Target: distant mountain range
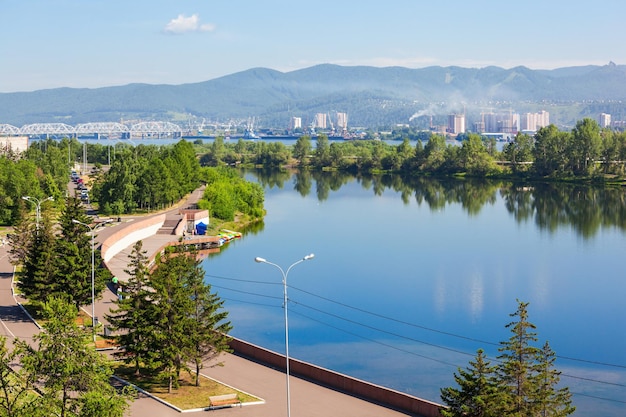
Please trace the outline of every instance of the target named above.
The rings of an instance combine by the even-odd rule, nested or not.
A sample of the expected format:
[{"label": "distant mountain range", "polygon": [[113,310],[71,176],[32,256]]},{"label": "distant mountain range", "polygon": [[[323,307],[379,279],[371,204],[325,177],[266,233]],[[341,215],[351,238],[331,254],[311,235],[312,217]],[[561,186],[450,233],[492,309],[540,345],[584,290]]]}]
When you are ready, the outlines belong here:
[{"label": "distant mountain range", "polygon": [[173,121],[181,124],[203,120],[207,122],[254,119],[257,128],[268,127],[286,128],[291,116],[301,117],[303,125],[309,124],[316,113],[347,112],[350,126],[377,127],[411,123],[421,125],[446,118],[448,114],[465,112],[469,119],[487,111],[533,112],[543,110],[550,111],[551,122],[564,126],[572,125],[583,117],[597,118],[601,112],[611,113],[614,119],[626,120],[626,66],[610,63],[603,66],[570,67],[551,70],[533,70],[523,67],[508,69],[489,67],[479,69],[455,67],[428,67],[422,69],[361,67],[349,67],[325,64],[286,73],[264,68],[256,68],[199,83],[176,85],[131,84],[123,86],[90,89],[76,88],[59,88],[30,92],[0,93],[0,122],[19,127],[26,124],[60,122],[72,125],[89,122],[132,120],[152,120]]}]

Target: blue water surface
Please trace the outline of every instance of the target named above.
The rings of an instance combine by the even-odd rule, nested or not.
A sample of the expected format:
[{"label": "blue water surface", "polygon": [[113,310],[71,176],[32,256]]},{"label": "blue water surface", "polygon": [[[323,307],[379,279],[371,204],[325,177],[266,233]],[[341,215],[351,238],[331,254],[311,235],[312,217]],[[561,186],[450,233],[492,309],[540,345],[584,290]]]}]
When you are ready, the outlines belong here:
[{"label": "blue water surface", "polygon": [[314,182],[311,193],[305,197],[293,190],[293,182],[266,190],[264,229],[229,244],[222,252],[203,261],[207,280],[224,300],[233,326],[232,335],[284,354],[285,344],[282,274],[277,267],[253,262],[258,255],[286,269],[310,252],[316,257],[292,267],[287,278],[290,356],[439,403],[439,388],[454,385],[453,376],[458,367],[465,367],[481,347],[495,363],[499,342],[510,338],[506,326],[517,307],[517,299],[529,303],[529,320],[537,326],[538,346],[548,341],[559,357],[557,368],[563,372],[562,382],[571,388],[578,416],[626,416],[626,324],[626,281],[623,274],[626,234],[615,227],[602,228],[591,237],[583,237],[575,228],[564,226],[549,231],[538,227],[534,219],[518,221],[507,211],[499,193],[476,213],[455,202],[436,209],[413,198],[404,203],[399,193],[388,189],[377,195],[370,187],[353,180],[319,201]]}]

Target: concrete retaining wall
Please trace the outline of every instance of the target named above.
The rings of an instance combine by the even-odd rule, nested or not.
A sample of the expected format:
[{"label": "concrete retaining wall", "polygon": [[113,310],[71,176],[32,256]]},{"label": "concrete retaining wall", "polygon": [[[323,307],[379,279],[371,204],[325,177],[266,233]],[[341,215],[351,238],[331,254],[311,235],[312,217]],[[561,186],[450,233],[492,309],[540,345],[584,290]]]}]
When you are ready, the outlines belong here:
[{"label": "concrete retaining wall", "polygon": [[136,220],[131,224],[122,228],[107,238],[101,245],[101,255],[104,262],[106,264],[121,251],[140,240],[143,240],[156,234],[165,222],[166,214],[152,216],[144,219]]},{"label": "concrete retaining wall", "polygon": [[[290,374],[301,377],[354,396],[395,409],[426,417],[441,417],[439,410],[441,405],[400,392],[373,384],[342,374],[304,362],[290,358]],[[232,339],[230,345],[235,353],[278,369],[285,370],[285,356],[238,339]]]}]

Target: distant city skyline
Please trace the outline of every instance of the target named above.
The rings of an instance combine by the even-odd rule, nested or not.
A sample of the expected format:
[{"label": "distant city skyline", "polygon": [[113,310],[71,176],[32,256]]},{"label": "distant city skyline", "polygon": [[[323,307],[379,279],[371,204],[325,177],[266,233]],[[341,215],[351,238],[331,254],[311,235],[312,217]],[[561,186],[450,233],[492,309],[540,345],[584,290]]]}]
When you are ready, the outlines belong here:
[{"label": "distant city skyline", "polygon": [[0,54],[3,58],[0,80],[0,93],[36,90],[61,87],[94,88],[138,83],[175,85],[205,81],[256,67],[264,67],[286,72],[325,63],[353,66],[360,65],[380,67],[395,66],[418,68],[433,66],[456,66],[478,68],[493,66],[508,68],[522,65],[535,70],[584,65],[626,64],[625,35],[620,29],[626,10],[626,1],[606,0],[602,4],[583,2],[527,0],[522,4],[497,2],[492,0],[424,2],[409,0],[378,2],[367,0],[357,3],[320,0],[310,3],[281,0],[226,2],[169,1],[161,0],[108,1],[52,0],[4,0],[0,5],[3,23],[0,27]]}]

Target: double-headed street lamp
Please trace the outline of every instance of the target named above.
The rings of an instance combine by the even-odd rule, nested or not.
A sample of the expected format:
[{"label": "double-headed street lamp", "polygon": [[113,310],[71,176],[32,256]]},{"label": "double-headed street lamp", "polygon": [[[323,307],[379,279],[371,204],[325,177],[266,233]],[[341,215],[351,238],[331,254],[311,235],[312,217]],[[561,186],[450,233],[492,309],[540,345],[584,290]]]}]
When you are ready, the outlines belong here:
[{"label": "double-headed street lamp", "polygon": [[24,196],[21,198],[34,204],[35,204],[36,212],[36,229],[38,230],[39,226],[40,214],[41,204],[46,201],[52,201],[55,199],[51,196],[50,196],[42,200],[40,200],[34,197],[28,196]]},{"label": "double-headed street lamp", "polygon": [[289,347],[288,324],[288,309],[287,305],[288,301],[287,292],[287,278],[291,268],[300,263],[314,258],[314,254],[310,254],[305,256],[301,259],[289,266],[285,272],[279,265],[278,265],[260,257],[256,257],[255,260],[258,263],[265,263],[273,266],[279,269],[282,275],[282,280],[284,292],[284,305],[285,337],[286,374],[286,382],[287,404],[287,417],[290,417],[290,395],[289,372]]},{"label": "double-headed street lamp", "polygon": [[91,274],[92,308],[92,328],[94,347],[96,342],[96,327],[95,304],[95,262],[94,239],[94,232],[93,228],[89,225],[75,219],[72,219],[72,222],[86,227],[90,230],[91,236]]}]

